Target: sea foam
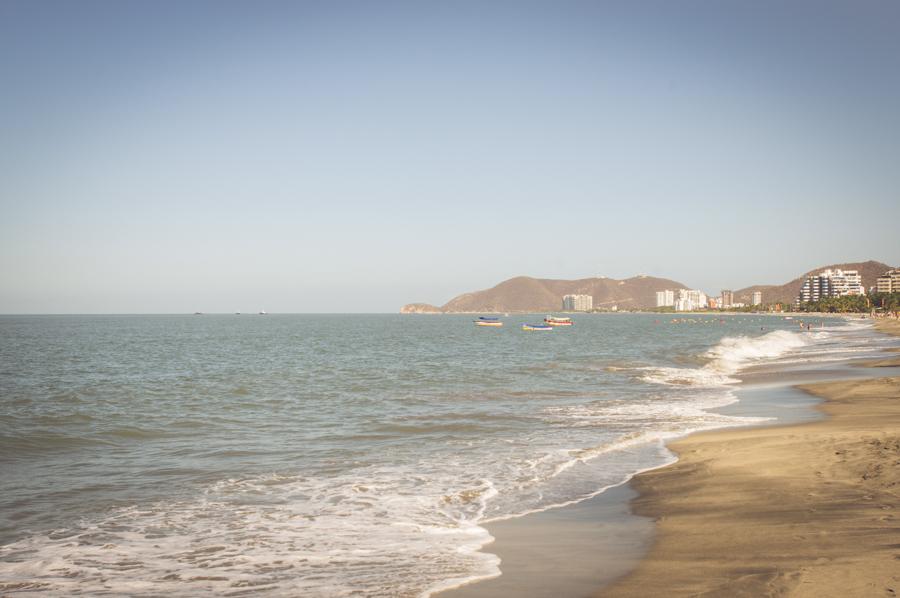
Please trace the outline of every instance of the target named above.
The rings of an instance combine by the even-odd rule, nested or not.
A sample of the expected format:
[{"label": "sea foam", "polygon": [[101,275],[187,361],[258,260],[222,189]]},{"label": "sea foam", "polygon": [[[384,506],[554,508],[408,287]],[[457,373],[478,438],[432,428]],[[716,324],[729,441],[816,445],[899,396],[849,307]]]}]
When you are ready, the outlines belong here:
[{"label": "sea foam", "polygon": [[811,339],[807,334],[781,330],[776,330],[757,337],[744,336],[732,337],[725,337],[703,355],[711,361],[699,368],[652,367],[643,368],[647,373],[642,376],[645,381],[660,384],[712,387],[738,383],[738,379],[733,376],[742,369],[750,365],[779,357],[790,351],[807,345]]},{"label": "sea foam", "polygon": [[[172,385],[169,361],[148,359],[145,350],[131,355],[115,388],[76,378],[86,389],[77,410],[92,416],[89,421],[39,420],[28,410],[6,424],[43,421],[70,437],[83,434],[93,444],[65,447],[99,475],[105,473],[91,455],[119,454],[137,480],[147,484],[169,479],[173,490],[148,496],[130,494],[113,504],[94,492],[79,516],[34,520],[0,546],[0,594],[32,590],[51,596],[86,594],[199,596],[249,592],[272,596],[427,596],[442,589],[500,574],[500,560],[485,547],[492,539],[484,524],[581,501],[673,459],[664,442],[697,430],[756,423],[764,419],[719,414],[716,409],[737,400],[733,385],[742,367],[783,357],[807,343],[828,344],[827,332],[780,331],[751,338],[733,331],[757,332],[760,325],[735,320],[726,339],[721,328],[663,330],[641,316],[585,319],[568,331],[537,339],[510,329],[488,337],[450,317],[402,327],[377,317],[339,321],[299,317],[263,334],[255,328],[275,320],[222,320],[221,329],[248,328],[239,338],[265,338],[251,368],[243,365],[247,352],[215,353],[219,344],[191,335],[187,348],[199,355],[215,355],[213,374]],[[55,446],[45,451],[16,450],[19,468],[33,465],[27,481],[9,485],[24,505],[33,480],[60,483],[43,470],[51,456],[68,461]],[[697,354],[684,361],[704,366],[640,368],[682,351],[684,338]],[[137,321],[166,357],[171,349],[155,320]],[[112,344],[123,334],[117,322],[109,322],[101,339]],[[23,410],[52,405],[39,392]],[[11,431],[22,439],[42,431],[23,427]],[[42,492],[60,513],[60,493]],[[213,319],[196,319],[189,326],[216,326]],[[96,338],[98,324],[92,319],[86,339]],[[166,434],[130,434],[133,426]],[[323,356],[322,348],[342,344],[344,349]],[[203,421],[204,425],[181,430],[180,423]],[[159,478],[161,469],[186,473]],[[254,389],[235,397],[234,388]],[[70,400],[57,405],[68,414]]]}]

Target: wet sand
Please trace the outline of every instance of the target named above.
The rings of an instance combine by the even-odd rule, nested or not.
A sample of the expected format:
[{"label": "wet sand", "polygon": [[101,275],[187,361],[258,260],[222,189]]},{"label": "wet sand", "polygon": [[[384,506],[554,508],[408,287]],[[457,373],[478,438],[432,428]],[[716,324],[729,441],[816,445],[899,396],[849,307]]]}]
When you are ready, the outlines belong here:
[{"label": "wet sand", "polygon": [[[826,382],[800,387],[825,401],[818,407],[828,416],[826,420],[798,425],[738,429],[700,433],[669,445],[680,456],[676,464],[637,476],[631,483],[640,496],[631,502],[635,513],[655,519],[657,532],[653,547],[634,571],[597,594],[604,597],[635,596],[896,596],[900,589],[900,377]],[[878,322],[879,330],[900,335],[900,324],[894,321]]]},{"label": "wet sand", "polygon": [[589,597],[602,587],[632,570],[646,553],[653,536],[653,523],[650,519],[629,514],[629,501],[637,495],[630,487],[623,485],[609,490],[593,498],[574,505],[489,524],[488,529],[496,539],[486,550],[496,554],[502,559],[502,576],[438,594],[439,598],[506,598],[516,596],[535,598]]}]

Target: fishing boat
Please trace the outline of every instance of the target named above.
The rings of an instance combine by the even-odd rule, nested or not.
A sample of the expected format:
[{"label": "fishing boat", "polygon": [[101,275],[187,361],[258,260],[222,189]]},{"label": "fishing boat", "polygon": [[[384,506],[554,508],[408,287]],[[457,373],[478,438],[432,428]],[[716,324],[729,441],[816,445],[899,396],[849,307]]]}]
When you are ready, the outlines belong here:
[{"label": "fishing boat", "polygon": [[554,330],[552,326],[545,324],[522,324],[522,331],[549,331]]},{"label": "fishing boat", "polygon": [[544,323],[549,326],[572,326],[573,322],[571,318],[565,317],[556,317],[548,315],[544,318]]},{"label": "fishing boat", "polygon": [[474,321],[476,326],[495,327],[502,327],[504,323],[498,319],[500,318],[492,317],[479,317],[479,319]]}]

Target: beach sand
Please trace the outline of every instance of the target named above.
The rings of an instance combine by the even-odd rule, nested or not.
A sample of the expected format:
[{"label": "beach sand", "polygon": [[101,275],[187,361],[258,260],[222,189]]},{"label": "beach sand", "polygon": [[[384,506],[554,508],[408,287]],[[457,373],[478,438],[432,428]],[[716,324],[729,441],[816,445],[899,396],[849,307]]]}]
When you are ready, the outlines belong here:
[{"label": "beach sand", "polygon": [[[636,513],[657,521],[657,537],[645,560],[631,573],[596,595],[605,597],[634,596],[897,596],[900,588],[900,377],[823,383],[800,387],[826,401],[818,407],[830,417],[822,421],[798,425],[705,432],[671,443],[670,448],[679,455],[678,463],[637,476],[631,483],[640,495],[631,504]],[[888,321],[878,323],[879,330],[900,334],[900,323]]]}]

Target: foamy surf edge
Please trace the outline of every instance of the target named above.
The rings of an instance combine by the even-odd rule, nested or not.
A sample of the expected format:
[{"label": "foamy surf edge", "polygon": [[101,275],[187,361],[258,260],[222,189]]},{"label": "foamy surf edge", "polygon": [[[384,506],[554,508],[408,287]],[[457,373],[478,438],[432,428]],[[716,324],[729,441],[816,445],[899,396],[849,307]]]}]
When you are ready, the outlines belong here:
[{"label": "foamy surf edge", "polygon": [[[743,369],[764,360],[774,360],[813,341],[809,335],[783,330],[777,330],[758,337],[741,336],[724,338],[703,354],[711,361],[701,368],[640,368],[648,372],[640,378],[648,382],[665,385],[716,388],[728,388],[741,383],[735,376]],[[655,445],[664,457],[661,462],[627,474],[619,482],[605,485],[586,495],[565,501],[479,521],[478,526],[515,519],[555,509],[569,507],[597,497],[607,491],[627,484],[636,476],[674,464],[680,459],[668,447],[669,443],[699,432],[764,424],[778,419],[773,417],[724,416],[728,418],[712,422],[707,425],[676,432],[650,431],[611,445],[579,450],[576,458],[559,465],[554,476],[580,463],[589,461],[614,451],[640,445]],[[433,595],[501,576],[499,556],[496,573],[468,578],[451,580],[429,588],[422,594],[422,598],[429,598]],[[713,404],[696,407],[698,411],[707,412],[740,401],[733,392],[728,391]],[[491,540],[479,547],[479,551],[494,541],[491,535]]]},{"label": "foamy surf edge", "polygon": [[768,360],[773,360],[793,350],[806,346],[817,339],[808,334],[782,330],[776,330],[757,337],[744,336],[725,337],[702,355],[710,361],[700,368],[652,367],[640,368],[646,373],[640,377],[645,381],[658,384],[715,387],[736,384],[740,382],[734,375],[747,367]]}]

